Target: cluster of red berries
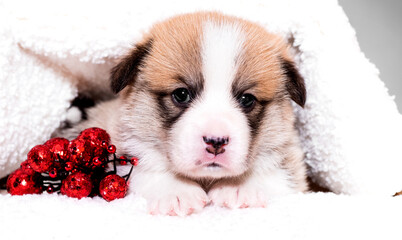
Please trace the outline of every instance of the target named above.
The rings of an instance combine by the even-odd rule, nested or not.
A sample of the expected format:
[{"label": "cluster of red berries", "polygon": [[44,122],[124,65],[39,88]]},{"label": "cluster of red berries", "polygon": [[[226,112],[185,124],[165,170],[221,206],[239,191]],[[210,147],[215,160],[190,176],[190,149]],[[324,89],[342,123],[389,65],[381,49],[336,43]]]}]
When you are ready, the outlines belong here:
[{"label": "cluster of red berries", "polygon": [[[138,159],[135,157],[129,160],[123,155],[118,160],[115,153],[117,148],[113,145],[109,145],[110,141],[110,136],[105,130],[98,128],[88,128],[80,133],[78,137],[72,141],[62,138],[53,138],[49,140],[42,145],[37,145],[30,150],[25,161],[21,163],[20,168],[10,174],[7,180],[7,191],[12,195],[35,194],[41,193],[45,190],[49,193],[59,192],[70,197],[79,198],[99,195],[107,201],[111,201],[118,198],[123,198],[126,194],[128,186],[128,180],[133,168],[132,166],[128,174],[122,177],[117,175],[116,164],[117,160],[122,165],[126,165],[129,161],[135,167],[138,163]],[[108,163],[113,163],[114,169],[108,172],[105,169]],[[109,160],[109,154],[113,154],[113,160]]]}]

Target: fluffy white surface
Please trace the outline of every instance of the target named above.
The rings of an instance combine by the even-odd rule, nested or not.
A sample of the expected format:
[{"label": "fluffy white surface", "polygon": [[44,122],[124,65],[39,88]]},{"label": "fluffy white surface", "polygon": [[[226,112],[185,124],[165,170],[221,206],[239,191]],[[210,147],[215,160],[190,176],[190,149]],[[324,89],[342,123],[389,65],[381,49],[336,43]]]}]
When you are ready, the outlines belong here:
[{"label": "fluffy white surface", "polygon": [[0,196],[0,239],[312,239],[400,239],[400,217],[402,213],[401,198],[350,196],[319,193],[290,195],[281,199],[274,200],[264,209],[241,209],[231,210],[210,206],[206,207],[202,213],[184,217],[154,216],[145,213],[145,200],[131,196],[108,203],[99,198],[78,200],[62,196],[44,194],[40,196],[28,195],[20,197],[16,196]]},{"label": "fluffy white surface", "polygon": [[[400,201],[386,197],[402,189],[402,150],[400,146],[402,134],[402,120],[394,102],[378,75],[378,70],[368,61],[360,50],[354,33],[344,13],[335,0],[324,1],[316,0],[301,1],[295,0],[276,1],[272,0],[223,1],[207,0],[196,2],[181,0],[166,1],[150,0],[134,4],[123,0],[117,0],[112,3],[105,1],[88,2],[70,1],[0,1],[0,176],[4,176],[16,168],[31,147],[44,142],[65,117],[69,103],[74,97],[81,81],[107,83],[108,73],[114,61],[135,43],[152,23],[176,14],[198,10],[217,10],[258,22],[271,31],[280,33],[292,42],[300,70],[306,81],[308,98],[305,109],[295,108],[298,118],[298,124],[312,178],[337,193],[357,194],[368,193],[380,195],[385,197],[341,196],[322,194],[293,195],[273,203],[266,209],[256,209],[228,211],[210,207],[198,215],[186,218],[154,217],[145,214],[144,202],[133,196],[107,204],[99,199],[79,201],[58,196],[28,196],[20,197],[0,196],[0,227],[21,237],[31,234],[76,238],[80,232],[85,236],[92,236],[88,231],[102,231],[101,237],[109,236],[115,238],[143,233],[150,236],[170,232],[182,237],[212,235],[216,236],[239,235],[278,236],[289,238],[341,237],[346,236],[348,229],[360,237],[384,236],[389,233],[391,237],[396,235],[396,223],[391,217],[402,213]],[[73,223],[75,227],[60,229],[59,224]],[[43,228],[39,231],[35,222],[41,222]],[[27,231],[17,231],[20,226],[26,226]]]}]

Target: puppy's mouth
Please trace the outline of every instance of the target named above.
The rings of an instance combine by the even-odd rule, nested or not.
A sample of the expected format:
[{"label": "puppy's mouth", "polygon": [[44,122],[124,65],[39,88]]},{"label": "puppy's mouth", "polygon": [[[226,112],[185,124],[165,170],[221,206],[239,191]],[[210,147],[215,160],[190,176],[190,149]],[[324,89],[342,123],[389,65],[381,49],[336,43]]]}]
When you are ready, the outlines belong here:
[{"label": "puppy's mouth", "polygon": [[199,160],[199,161],[196,162],[196,165],[200,167],[204,167],[210,169],[217,169],[225,167],[222,164],[215,161],[205,162],[207,163],[201,163],[203,162]]},{"label": "puppy's mouth", "polygon": [[209,164],[205,167],[210,168],[220,168],[223,166],[215,162],[214,162]]},{"label": "puppy's mouth", "polygon": [[226,159],[198,159],[191,167],[191,169],[187,169],[190,171],[186,171],[187,176],[195,177],[196,179],[203,178],[213,179],[217,179],[225,177],[230,177],[239,175],[238,171],[241,170],[241,174],[244,171],[235,165],[231,164],[230,160]]}]

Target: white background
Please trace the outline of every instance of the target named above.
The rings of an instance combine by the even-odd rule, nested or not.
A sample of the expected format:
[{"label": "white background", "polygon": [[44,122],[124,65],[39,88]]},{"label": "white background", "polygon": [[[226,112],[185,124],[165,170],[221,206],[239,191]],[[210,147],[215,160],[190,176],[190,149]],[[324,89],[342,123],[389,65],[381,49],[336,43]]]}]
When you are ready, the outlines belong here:
[{"label": "white background", "polygon": [[[353,27],[355,28],[360,46],[366,55],[377,67],[380,71],[380,77],[385,83],[388,88],[391,95],[395,95],[397,104],[399,108],[399,112],[402,112],[402,0],[339,0],[340,5],[343,7]],[[363,85],[361,90],[364,91]]]}]

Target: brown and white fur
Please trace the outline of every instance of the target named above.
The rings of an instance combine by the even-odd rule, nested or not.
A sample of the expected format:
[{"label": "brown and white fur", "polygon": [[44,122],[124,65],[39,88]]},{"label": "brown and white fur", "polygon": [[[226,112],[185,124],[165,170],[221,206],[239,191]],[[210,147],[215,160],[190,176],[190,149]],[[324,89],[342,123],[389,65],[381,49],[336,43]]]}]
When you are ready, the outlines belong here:
[{"label": "brown and white fur", "polygon": [[[147,199],[150,212],[156,214],[184,215],[199,211],[208,203],[229,208],[266,206],[272,198],[292,193],[306,191],[307,187],[303,157],[297,132],[294,127],[294,117],[291,104],[291,99],[303,107],[306,96],[304,81],[296,69],[289,53],[289,48],[282,38],[268,32],[260,26],[245,20],[216,13],[202,12],[191,14],[181,15],[155,25],[121,62],[111,72],[111,87],[118,95],[117,99],[99,104],[88,112],[89,119],[74,127],[71,132],[77,133],[85,128],[97,126],[106,129],[109,133],[120,154],[139,157],[140,161],[131,178],[130,191],[141,195]],[[175,89],[184,89],[189,91],[189,100],[182,104],[177,101]]]}]

